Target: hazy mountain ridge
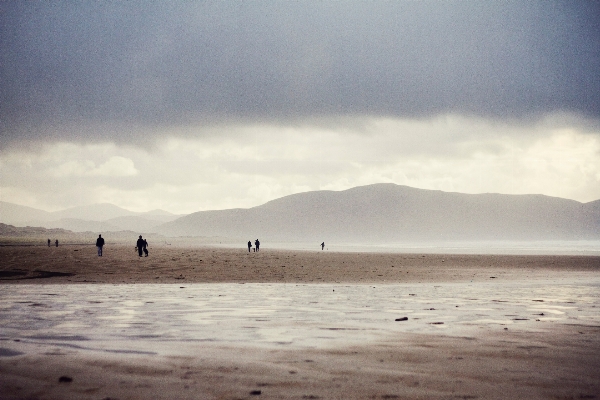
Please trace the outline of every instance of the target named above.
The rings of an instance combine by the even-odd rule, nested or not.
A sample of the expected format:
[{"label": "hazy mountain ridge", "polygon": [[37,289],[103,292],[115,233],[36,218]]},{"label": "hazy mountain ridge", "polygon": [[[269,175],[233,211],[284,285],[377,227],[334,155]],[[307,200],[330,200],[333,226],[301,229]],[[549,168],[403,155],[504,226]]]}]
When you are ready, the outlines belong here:
[{"label": "hazy mountain ridge", "polygon": [[565,240],[600,239],[600,200],[585,203],[542,195],[468,194],[419,189],[391,184],[374,184],[341,191],[313,191],[286,196],[249,209],[236,209],[203,211],[180,217],[161,210],[156,210],[145,213],[135,213],[110,204],[101,204],[74,208],[53,213],[0,201],[0,222],[16,225],[66,229],[76,232],[108,232],[129,231],[143,233],[155,233],[167,236],[217,237],[279,241],[332,241],[354,243],[387,243],[403,241],[462,240]]},{"label": "hazy mountain ridge", "polygon": [[163,223],[174,220],[180,216],[159,209],[146,212],[135,212],[107,203],[102,203],[91,205],[71,208],[54,212],[50,212],[6,202],[0,202],[0,222],[17,226],[34,226],[48,228],[60,228],[76,232],[99,232],[129,230],[143,232],[150,232]]},{"label": "hazy mountain ridge", "polygon": [[596,239],[600,237],[600,200],[584,204],[577,201],[540,195],[467,194],[418,189],[392,184],[376,184],[339,191],[318,191],[295,194],[274,200],[255,208],[197,212],[160,226],[159,231],[163,234],[171,236],[221,236],[247,238],[261,237],[268,240],[289,241],[325,240],[347,242],[389,242],[409,240],[555,240]]}]

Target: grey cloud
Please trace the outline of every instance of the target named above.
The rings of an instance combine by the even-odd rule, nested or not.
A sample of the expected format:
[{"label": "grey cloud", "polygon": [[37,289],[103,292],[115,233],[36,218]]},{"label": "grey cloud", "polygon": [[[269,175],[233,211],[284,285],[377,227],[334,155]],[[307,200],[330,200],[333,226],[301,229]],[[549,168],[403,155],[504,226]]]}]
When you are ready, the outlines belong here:
[{"label": "grey cloud", "polygon": [[53,138],[131,142],[141,138],[145,129],[193,123],[211,124],[254,121],[293,122],[315,117],[354,116],[426,117],[445,112],[496,118],[529,118],[557,111],[573,112],[594,119],[600,118],[600,4],[596,2],[544,1],[485,2],[473,1],[336,2],[60,2],[31,2],[9,1],[0,3],[1,66],[0,125],[3,146],[11,141]]}]

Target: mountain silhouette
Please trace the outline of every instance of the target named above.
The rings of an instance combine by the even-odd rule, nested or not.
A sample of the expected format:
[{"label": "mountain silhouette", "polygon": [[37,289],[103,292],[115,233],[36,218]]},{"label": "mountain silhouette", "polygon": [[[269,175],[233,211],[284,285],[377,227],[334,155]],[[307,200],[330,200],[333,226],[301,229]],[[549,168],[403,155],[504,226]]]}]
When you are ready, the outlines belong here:
[{"label": "mountain silhouette", "polygon": [[56,229],[65,229],[75,232],[83,232],[88,231],[99,232],[128,230],[142,232],[153,232],[157,226],[180,217],[163,210],[154,210],[147,212],[134,212],[109,203],[102,203],[85,206],[74,207],[59,211],[49,212],[6,202],[0,202],[0,222],[16,226],[32,226]]},{"label": "mountain silhouette", "polygon": [[419,189],[392,184],[374,184],[341,191],[315,191],[286,196],[249,209],[233,209],[196,212],[158,227],[158,233],[170,236],[217,236],[237,238],[259,238],[271,241],[319,241],[325,238],[330,241],[365,243],[379,243],[402,241],[448,240],[575,240],[600,238],[600,200],[584,204],[577,201],[540,195],[468,194]]}]

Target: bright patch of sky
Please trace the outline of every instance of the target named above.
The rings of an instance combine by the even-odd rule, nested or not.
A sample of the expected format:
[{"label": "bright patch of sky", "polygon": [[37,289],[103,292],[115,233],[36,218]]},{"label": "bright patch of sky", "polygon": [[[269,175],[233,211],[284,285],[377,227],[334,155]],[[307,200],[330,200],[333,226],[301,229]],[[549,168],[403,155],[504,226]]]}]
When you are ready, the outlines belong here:
[{"label": "bright patch of sky", "polygon": [[495,122],[484,119],[448,115],[424,120],[378,118],[344,120],[337,123],[289,126],[263,124],[223,127],[222,134],[199,134],[195,137],[177,137],[174,131],[147,144],[120,146],[110,143],[86,145],[71,143],[45,144],[41,149],[6,152],[0,158],[2,200],[49,210],[102,202],[109,202],[134,211],[146,211],[159,208],[175,213],[189,213],[202,210],[252,207],[289,194],[313,190],[342,190],[371,183],[388,182],[421,188],[468,193],[546,194],[585,202],[600,199],[600,132],[591,132],[571,118],[560,124],[550,117],[528,126]]}]

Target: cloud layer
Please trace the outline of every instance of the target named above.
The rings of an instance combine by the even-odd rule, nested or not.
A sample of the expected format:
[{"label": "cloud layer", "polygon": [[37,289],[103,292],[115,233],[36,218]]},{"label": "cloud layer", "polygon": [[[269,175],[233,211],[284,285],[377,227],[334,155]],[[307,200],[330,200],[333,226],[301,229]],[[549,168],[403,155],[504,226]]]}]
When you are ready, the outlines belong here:
[{"label": "cloud layer", "polygon": [[32,2],[10,1],[0,4],[0,23],[2,88],[0,92],[0,125],[3,147],[24,140],[58,140],[133,143],[155,135],[172,126],[263,122],[291,124],[317,117],[354,117],[424,118],[451,113],[501,119],[526,119],[559,111],[574,113],[596,119],[600,118],[600,33],[599,24],[600,6],[598,2],[536,1],[479,2],[475,1],[332,2],[76,2]]},{"label": "cloud layer", "polygon": [[[360,185],[382,182],[390,182],[422,188],[471,193],[494,192],[519,194],[538,193],[574,199],[584,202],[600,199],[600,132],[588,132],[584,125],[560,124],[553,118],[528,127],[479,119],[448,115],[420,120],[377,118],[339,122],[345,129],[311,125],[291,127],[267,124],[243,125],[230,128],[229,136],[197,139],[166,135],[157,146],[118,146],[111,144],[48,143],[39,149],[14,151],[0,158],[2,200],[52,210],[101,202],[109,202],[138,212],[159,208],[178,213],[188,213],[200,210],[251,207],[288,194],[312,190],[341,190]],[[271,141],[276,134],[282,135],[286,140]]]},{"label": "cloud layer", "polygon": [[299,191],[346,188],[379,182],[393,182],[422,188],[464,192],[539,193],[588,201],[600,198],[600,5],[592,1],[383,1],[361,2],[150,2],[138,0],[123,2],[69,1],[29,2],[0,1],[0,199],[50,210],[107,201],[139,212],[159,208],[179,213],[257,205]]}]

